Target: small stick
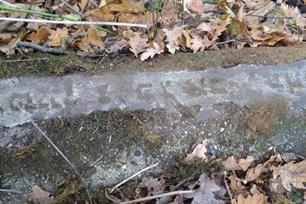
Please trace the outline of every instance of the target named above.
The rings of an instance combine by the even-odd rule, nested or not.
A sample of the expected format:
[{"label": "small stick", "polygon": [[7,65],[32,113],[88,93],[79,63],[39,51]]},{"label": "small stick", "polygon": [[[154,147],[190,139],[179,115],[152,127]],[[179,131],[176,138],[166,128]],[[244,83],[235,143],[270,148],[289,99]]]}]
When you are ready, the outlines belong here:
[{"label": "small stick", "polygon": [[220,45],[229,43],[237,41],[234,39],[230,39],[232,40],[229,40],[221,42],[216,43],[216,45]]},{"label": "small stick", "polygon": [[103,159],[103,155],[101,155],[97,160],[90,165],[90,167],[94,167],[97,163]]},{"label": "small stick", "polygon": [[39,61],[48,61],[49,59],[45,57],[46,58],[39,58],[27,59],[23,59],[9,60],[5,60],[1,62],[5,63],[9,63],[22,62]]},{"label": "small stick", "polygon": [[114,187],[112,188],[111,193],[116,189],[128,181],[140,174],[150,169],[159,165],[159,162],[156,163],[150,166],[143,169],[129,177],[118,184]]},{"label": "small stick", "polygon": [[22,192],[15,190],[8,189],[4,189],[0,188],[0,192],[12,193],[19,194],[24,194]]},{"label": "small stick", "polygon": [[231,204],[233,204],[233,198],[229,187],[226,180],[226,176],[224,174],[223,178],[224,176],[224,182],[229,196],[231,201]]},{"label": "small stick", "polygon": [[34,44],[30,42],[20,41],[18,41],[17,44],[18,47],[33,48],[31,49],[37,50],[43,52],[55,54],[70,54],[70,52],[60,49],[52,48],[45,47],[40,45]]},{"label": "small stick", "polygon": [[16,18],[4,17],[0,17],[0,20],[7,21],[21,22],[36,23],[56,24],[77,25],[95,25],[114,26],[123,26],[130,27],[147,28],[149,27],[145,24],[138,24],[119,22],[111,22],[93,21],[70,21],[66,20],[62,21],[56,20],[35,19]]},{"label": "small stick", "polygon": [[155,199],[159,198],[164,197],[172,196],[182,194],[191,194],[196,192],[193,190],[181,190],[179,191],[175,191],[162,194],[151,196],[146,197],[129,201],[120,202],[119,204],[129,204],[141,202]]}]

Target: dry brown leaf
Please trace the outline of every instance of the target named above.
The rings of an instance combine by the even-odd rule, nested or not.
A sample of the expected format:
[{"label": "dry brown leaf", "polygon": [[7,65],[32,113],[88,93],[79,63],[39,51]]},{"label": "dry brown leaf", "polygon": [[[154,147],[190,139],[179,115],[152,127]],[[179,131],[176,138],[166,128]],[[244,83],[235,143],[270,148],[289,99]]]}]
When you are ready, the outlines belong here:
[{"label": "dry brown leaf", "polygon": [[87,34],[87,39],[88,43],[92,44],[91,45],[100,49],[104,49],[105,45],[103,41],[102,40],[102,35],[106,36],[105,35],[105,34],[98,30],[94,27],[92,27],[88,29]]},{"label": "dry brown leaf", "polygon": [[286,19],[293,24],[295,24],[301,28],[304,28],[306,24],[306,19],[302,17],[300,12],[298,8],[296,7],[291,7],[288,5],[284,3],[282,3],[280,8],[285,17],[289,17],[293,19]]},{"label": "dry brown leaf", "polygon": [[179,8],[178,5],[170,1],[166,1],[166,5],[163,6],[161,13],[160,21],[166,26],[170,25],[176,22],[178,19]]},{"label": "dry brown leaf", "polygon": [[81,38],[74,42],[76,43],[74,43],[81,51],[86,52],[92,52],[93,50],[92,46],[88,43],[90,42],[88,42],[86,37],[83,37]]},{"label": "dry brown leaf", "polygon": [[138,33],[134,33],[132,37],[130,37],[128,43],[130,47],[130,51],[133,52],[136,57],[141,53],[144,52],[148,45],[148,38],[146,37],[140,37],[142,36]]},{"label": "dry brown leaf", "polygon": [[227,18],[221,21],[214,30],[211,41],[214,42],[218,39],[221,34],[225,31],[227,27],[232,21],[230,17],[227,17]]},{"label": "dry brown leaf", "polygon": [[235,204],[267,204],[266,197],[263,193],[260,193],[257,189],[255,184],[251,190],[251,194],[253,195],[247,195],[249,196],[245,197],[241,194],[239,195],[237,199],[232,200],[232,203]]},{"label": "dry brown leaf", "polygon": [[207,157],[206,153],[208,152],[207,145],[211,144],[212,142],[212,141],[208,139],[204,139],[206,140],[203,140],[201,144],[198,144],[195,148],[192,153],[188,154],[185,159],[185,162],[191,162],[195,160],[196,159],[200,159],[204,160],[208,158]]},{"label": "dry brown leaf", "polygon": [[49,192],[45,191],[37,185],[34,185],[32,188],[32,192],[28,193],[27,196],[27,200],[29,200],[31,202],[37,202],[43,204],[52,204],[54,199],[54,198]]},{"label": "dry brown leaf", "polygon": [[237,162],[234,156],[230,156],[232,157],[228,157],[224,162],[223,160],[223,164],[226,170],[241,170],[246,171],[253,162],[255,160],[253,156],[247,156],[247,158],[245,159],[241,159]]},{"label": "dry brown leaf", "polygon": [[230,189],[236,193],[241,193],[245,188],[242,184],[242,180],[236,176],[232,175],[227,178],[230,180]]},{"label": "dry brown leaf", "polygon": [[306,160],[303,160],[303,161],[295,163],[294,161],[291,162],[282,166],[274,167],[272,168],[273,172],[273,178],[276,179],[280,178],[282,183],[284,187],[287,191],[291,191],[292,187],[292,186],[299,189],[306,189],[306,187],[304,184],[306,181]]},{"label": "dry brown leaf", "polygon": [[192,0],[191,4],[188,7],[189,11],[190,11],[199,15],[201,15],[204,11],[204,5],[202,0]]},{"label": "dry brown leaf", "polygon": [[142,188],[147,188],[148,192],[149,195],[153,195],[160,194],[163,190],[165,186],[165,181],[162,179],[155,178],[151,177],[147,178],[148,177],[144,177],[141,182],[138,186]]},{"label": "dry brown leaf", "polygon": [[49,46],[53,47],[57,47],[61,46],[64,40],[64,38],[68,36],[68,29],[65,27],[61,28],[57,28],[56,31],[52,30],[51,31],[51,36],[50,34],[48,38],[50,41],[48,43]]},{"label": "dry brown leaf", "polygon": [[31,41],[34,43],[39,44],[46,41],[47,40],[50,33],[49,29],[45,26],[41,26],[37,31],[38,32],[33,32],[31,35]]},{"label": "dry brown leaf", "polygon": [[106,51],[108,53],[115,53],[119,51],[123,50],[123,49],[128,47],[128,43],[125,39],[121,39],[121,40],[114,41],[116,42],[110,46]]},{"label": "dry brown leaf", "polygon": [[172,30],[164,29],[163,30],[166,36],[166,40],[168,43],[166,46],[171,54],[174,54],[176,50],[177,50],[181,47],[179,47],[180,43],[180,37],[182,36],[184,29],[181,27],[175,26]]},{"label": "dry brown leaf", "polygon": [[144,9],[140,4],[130,0],[121,0],[117,1],[112,1],[105,5],[99,8],[92,11],[91,10],[90,16],[95,18],[96,19],[106,21],[113,21],[115,20],[117,16],[121,15],[122,13],[131,14],[136,14],[143,13],[144,11]]},{"label": "dry brown leaf", "polygon": [[11,40],[13,37],[12,33],[0,33],[0,42],[6,44],[8,44]]},{"label": "dry brown leaf", "polygon": [[88,0],[80,0],[78,3],[78,5],[80,9],[81,12],[83,12],[86,7],[88,3]]},{"label": "dry brown leaf", "polygon": [[190,204],[202,204],[206,203],[215,204],[224,204],[224,201],[215,198],[215,193],[218,192],[223,192],[225,193],[224,189],[218,185],[211,179],[205,175],[203,174],[202,174],[197,182],[198,185],[200,186],[199,189],[196,189],[194,194],[185,195],[185,197],[189,198],[193,198],[192,203]]},{"label": "dry brown leaf", "polygon": [[140,56],[141,61],[147,60],[148,58],[152,58],[157,54],[161,54],[163,51],[157,43],[153,42],[153,47],[146,48],[146,49]]}]

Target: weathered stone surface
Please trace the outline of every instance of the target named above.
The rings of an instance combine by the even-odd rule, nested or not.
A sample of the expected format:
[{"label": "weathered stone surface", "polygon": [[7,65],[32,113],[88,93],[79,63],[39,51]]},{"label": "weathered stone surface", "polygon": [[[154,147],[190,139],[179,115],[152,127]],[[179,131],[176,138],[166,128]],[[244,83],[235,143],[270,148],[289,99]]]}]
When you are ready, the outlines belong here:
[{"label": "weathered stone surface", "polygon": [[[76,74],[59,77],[36,78],[30,77],[0,79],[0,149],[2,157],[0,161],[1,187],[25,191],[29,190],[31,186],[37,183],[50,191],[56,186],[56,181],[64,180],[71,168],[55,152],[28,121],[36,120],[38,124],[76,166],[92,187],[114,185],[136,172],[158,161],[163,165],[169,163],[177,156],[183,156],[193,144],[200,142],[205,138],[211,138],[215,143],[209,147],[209,154],[221,156],[230,154],[259,156],[270,150],[293,151],[306,156],[306,114],[305,110],[306,88],[306,61],[301,61],[293,64],[274,67],[262,67],[241,65],[231,69],[208,69],[201,71],[187,71],[118,73],[90,76]],[[2,197],[4,203],[12,198]],[[160,171],[160,166],[153,170]]]},{"label": "weathered stone surface", "polygon": [[294,64],[275,67],[261,67],[241,65],[235,68],[227,69],[209,69],[202,71],[155,72],[143,72],[123,75],[117,74],[109,74],[92,76],[78,75],[72,75],[61,77],[33,78],[29,77],[2,79],[0,83],[0,126],[11,127],[28,122],[32,119],[37,120],[58,117],[66,117],[89,113],[96,110],[108,111],[113,109],[130,110],[150,110],[158,108],[165,109],[168,113],[179,114],[178,110],[180,106],[188,107],[199,106],[199,110],[196,116],[199,119],[206,119],[220,114],[214,105],[219,103],[230,102],[240,105],[244,105],[256,99],[263,99],[275,95],[283,96],[288,100],[291,109],[301,109],[305,108],[306,90],[306,61],[301,61]]}]

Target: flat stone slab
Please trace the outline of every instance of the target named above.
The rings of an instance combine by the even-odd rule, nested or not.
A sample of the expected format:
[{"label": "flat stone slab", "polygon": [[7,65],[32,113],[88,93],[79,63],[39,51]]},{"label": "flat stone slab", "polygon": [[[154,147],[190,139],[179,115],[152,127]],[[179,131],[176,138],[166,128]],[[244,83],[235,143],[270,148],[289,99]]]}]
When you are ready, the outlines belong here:
[{"label": "flat stone slab", "polygon": [[304,109],[306,105],[306,61],[302,61],[289,65],[260,67],[256,66],[242,65],[228,69],[207,69],[203,71],[146,72],[141,72],[129,74],[112,73],[90,76],[76,74],[60,77],[35,78],[31,77],[11,78],[0,80],[0,126],[11,127],[31,121],[59,117],[70,117],[88,113],[98,110],[106,111],[117,109],[129,111],[140,110],[150,110],[161,108],[172,114],[179,114],[178,108],[181,106],[188,107],[198,106],[200,108],[195,118],[206,119],[217,116],[219,112],[213,105],[226,102],[231,102],[242,106],[256,99],[264,99],[270,96],[277,95],[287,98],[291,110]]}]

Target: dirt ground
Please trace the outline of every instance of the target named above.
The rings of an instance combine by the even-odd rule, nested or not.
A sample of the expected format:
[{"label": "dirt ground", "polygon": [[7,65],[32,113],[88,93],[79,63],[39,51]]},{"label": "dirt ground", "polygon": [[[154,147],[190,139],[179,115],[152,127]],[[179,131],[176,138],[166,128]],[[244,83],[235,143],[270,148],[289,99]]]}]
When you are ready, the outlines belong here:
[{"label": "dirt ground", "polygon": [[[201,70],[212,67],[224,67],[229,68],[241,64],[270,65],[277,65],[295,62],[306,58],[306,42],[295,46],[285,47],[269,47],[245,48],[240,50],[232,49],[227,49],[216,51],[206,51],[203,53],[185,53],[181,52],[174,55],[167,54],[159,56],[147,61],[142,62],[137,58],[130,54],[105,55],[96,58],[73,56],[74,55],[60,56],[38,53],[33,53],[26,57],[16,55],[9,57],[2,57],[0,64],[0,78],[6,77],[28,75],[48,76],[70,74],[76,72],[85,72],[91,74],[95,74],[118,71],[124,73],[138,71],[162,71],[181,70],[185,69],[192,70]],[[23,58],[28,59],[29,57],[30,61],[22,61]]]}]

